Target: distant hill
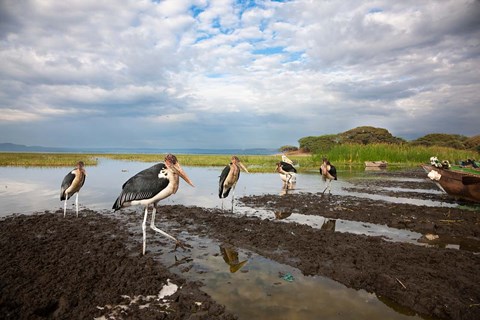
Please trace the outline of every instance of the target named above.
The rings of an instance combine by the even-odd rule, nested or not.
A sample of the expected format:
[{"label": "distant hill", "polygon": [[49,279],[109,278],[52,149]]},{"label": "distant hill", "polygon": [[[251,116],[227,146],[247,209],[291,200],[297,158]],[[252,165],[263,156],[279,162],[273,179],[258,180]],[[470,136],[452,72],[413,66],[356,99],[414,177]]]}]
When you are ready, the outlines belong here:
[{"label": "distant hill", "polygon": [[57,148],[51,147],[33,146],[29,146],[10,143],[0,143],[0,152],[67,152],[68,148]]},{"label": "distant hill", "polygon": [[361,144],[383,143],[394,144],[406,144],[432,146],[438,146],[454,148],[462,150],[469,149],[475,150],[480,152],[480,134],[470,138],[465,136],[452,134],[444,134],[440,133],[428,134],[415,140],[409,142],[401,138],[393,136],[389,131],[383,128],[378,128],[367,126],[362,126],[338,134],[334,134],[318,136],[310,136],[299,139],[299,145],[301,149],[315,153],[318,151],[327,151],[337,144],[348,144],[346,143]]},{"label": "distant hill", "polygon": [[452,134],[432,133],[419,138],[410,142],[410,143],[414,145],[435,146],[440,146],[453,148],[458,149],[475,149],[480,150],[480,135],[473,137],[469,138],[465,136],[461,135]]}]

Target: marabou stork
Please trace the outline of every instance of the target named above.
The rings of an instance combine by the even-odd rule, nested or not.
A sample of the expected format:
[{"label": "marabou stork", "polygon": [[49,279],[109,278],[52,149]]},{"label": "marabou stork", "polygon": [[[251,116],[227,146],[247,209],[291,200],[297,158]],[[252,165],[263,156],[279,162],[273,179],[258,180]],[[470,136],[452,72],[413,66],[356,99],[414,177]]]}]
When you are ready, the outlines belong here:
[{"label": "marabou stork", "polygon": [[69,172],[64,178],[61,185],[60,196],[60,200],[64,202],[64,218],[66,215],[67,200],[76,193],[76,202],[75,200],[76,208],[76,214],[78,218],[78,198],[80,190],[84,184],[86,177],[86,172],[84,168],[84,162],[80,161],[76,164],[76,168]]},{"label": "marabou stork", "polygon": [[[220,176],[219,183],[219,198],[226,198],[232,190],[232,211],[233,213],[234,199],[234,190],[239,178],[240,174],[240,169],[248,173],[247,169],[240,160],[237,156],[232,156],[231,161],[223,170]],[[223,208],[223,201],[222,203],[222,210]]]},{"label": "marabou stork", "polygon": [[293,188],[293,186],[296,182],[296,175],[297,171],[295,167],[293,166],[293,162],[284,155],[282,155],[282,161],[277,163],[276,166],[276,170],[279,174],[283,182],[283,186],[286,190],[287,189]]},{"label": "marabou stork", "polygon": [[323,158],[323,162],[320,168],[320,174],[321,174],[324,181],[327,181],[327,185],[322,194],[324,194],[328,187],[329,193],[331,193],[331,190],[330,185],[332,180],[337,180],[337,174],[335,166],[332,165],[327,159],[328,158]]},{"label": "marabou stork", "polygon": [[182,243],[174,237],[159,229],[155,225],[155,220],[156,206],[159,201],[177,192],[179,185],[179,177],[183,178],[190,186],[195,187],[181,167],[176,157],[171,154],[165,156],[164,163],[159,163],[138,173],[132,177],[123,184],[121,193],[114,203],[112,208],[116,211],[122,208],[134,205],[145,205],[145,211],[142,225],[143,235],[143,254],[145,254],[146,246],[146,224],[148,212],[148,208],[151,204],[153,207],[150,227],[155,231],[160,233],[165,236],[176,241],[176,246],[184,247]]}]

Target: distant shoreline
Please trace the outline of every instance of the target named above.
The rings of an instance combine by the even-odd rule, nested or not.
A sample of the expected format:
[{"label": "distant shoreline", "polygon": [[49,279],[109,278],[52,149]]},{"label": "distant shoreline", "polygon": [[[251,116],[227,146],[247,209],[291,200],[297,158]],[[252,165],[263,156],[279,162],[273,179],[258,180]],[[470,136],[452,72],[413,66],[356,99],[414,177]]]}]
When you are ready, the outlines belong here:
[{"label": "distant shoreline", "polygon": [[188,155],[186,154],[197,155],[224,155],[228,154],[245,155],[274,155],[279,153],[278,148],[220,148],[216,149],[208,148],[132,148],[110,147],[94,147],[90,148],[86,147],[81,148],[63,147],[54,147],[30,146],[8,143],[0,143],[0,152],[17,153],[60,153],[83,154],[165,154],[170,153]]}]

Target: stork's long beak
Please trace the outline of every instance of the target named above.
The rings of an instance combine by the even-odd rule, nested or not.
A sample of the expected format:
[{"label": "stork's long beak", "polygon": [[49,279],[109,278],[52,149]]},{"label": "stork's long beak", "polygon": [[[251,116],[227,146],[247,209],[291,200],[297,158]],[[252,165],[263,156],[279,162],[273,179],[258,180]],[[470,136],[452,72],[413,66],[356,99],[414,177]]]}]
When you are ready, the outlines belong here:
[{"label": "stork's long beak", "polygon": [[246,172],[247,173],[249,173],[247,169],[243,164],[242,162],[238,162],[238,164],[242,170]]},{"label": "stork's long beak", "polygon": [[173,165],[173,166],[175,170],[182,179],[186,182],[193,187],[195,187],[193,183],[181,167],[179,163],[177,161],[177,163]]}]

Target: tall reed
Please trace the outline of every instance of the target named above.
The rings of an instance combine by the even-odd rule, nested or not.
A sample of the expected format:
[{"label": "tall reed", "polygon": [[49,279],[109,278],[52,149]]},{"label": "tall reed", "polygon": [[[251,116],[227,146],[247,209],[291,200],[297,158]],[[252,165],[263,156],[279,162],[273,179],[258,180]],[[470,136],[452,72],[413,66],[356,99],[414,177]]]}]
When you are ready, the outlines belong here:
[{"label": "tall reed", "polygon": [[430,147],[422,146],[414,146],[406,144],[386,144],[379,143],[375,144],[362,145],[358,144],[344,144],[335,146],[325,154],[318,154],[313,157],[319,162],[323,156],[327,156],[330,161],[343,164],[362,164],[366,161],[379,161],[383,160],[392,164],[415,165],[428,162],[431,156],[435,156],[440,160],[448,160],[452,163],[457,163],[461,160],[469,159],[478,159],[480,153],[470,150],[460,150],[451,148],[431,146]]}]

